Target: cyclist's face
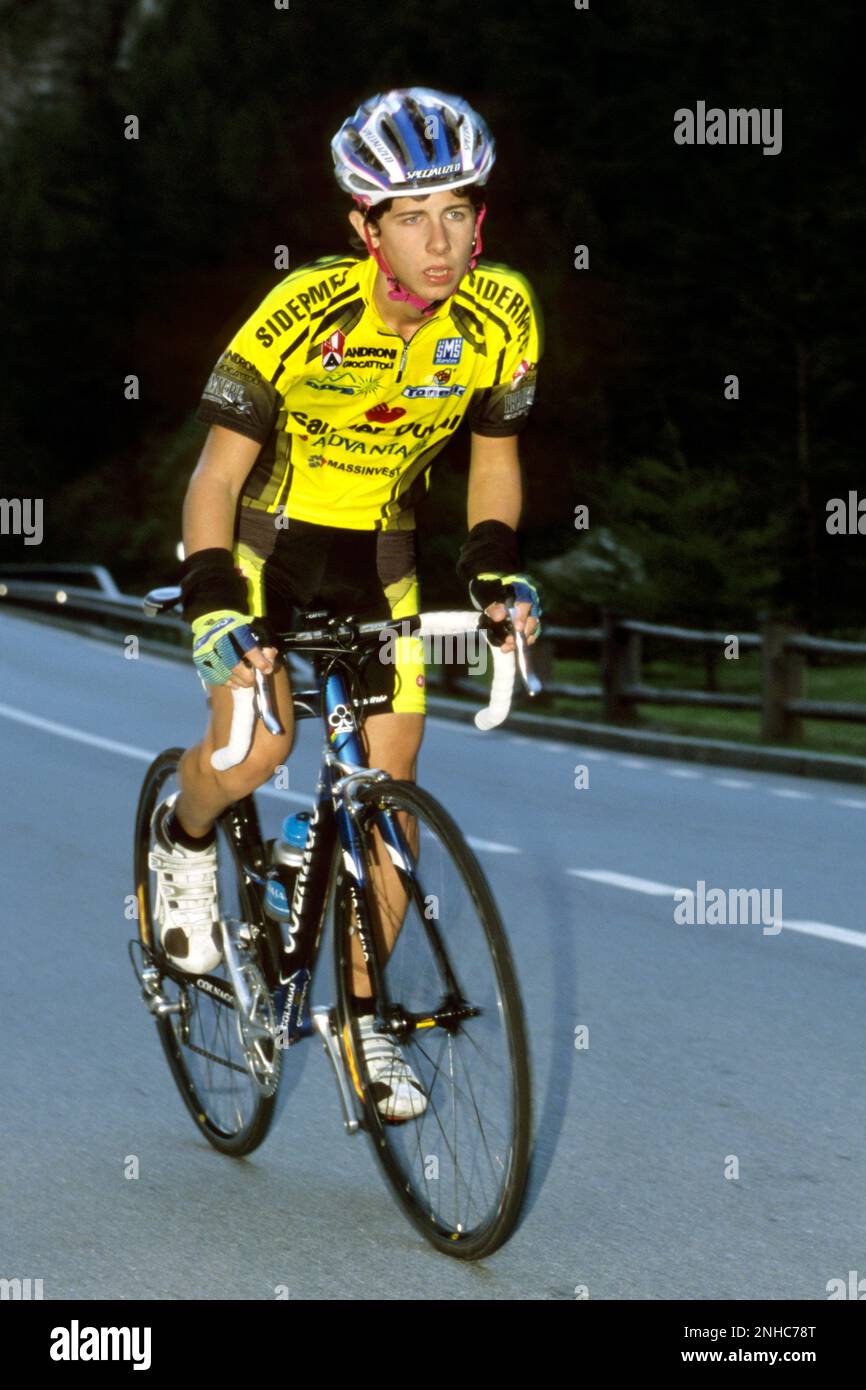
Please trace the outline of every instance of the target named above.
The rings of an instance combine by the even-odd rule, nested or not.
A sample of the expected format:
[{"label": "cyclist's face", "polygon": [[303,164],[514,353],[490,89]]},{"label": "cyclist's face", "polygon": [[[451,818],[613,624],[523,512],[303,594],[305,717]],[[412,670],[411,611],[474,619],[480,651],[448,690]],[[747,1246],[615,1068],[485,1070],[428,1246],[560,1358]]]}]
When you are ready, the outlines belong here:
[{"label": "cyclist's face", "polygon": [[458,191],[442,191],[420,198],[402,197],[394,200],[391,207],[379,220],[379,236],[370,228],[373,244],[378,244],[389,266],[401,284],[423,299],[441,299],[453,293],[467,269],[474,236],[476,212],[469,199],[461,197]]}]

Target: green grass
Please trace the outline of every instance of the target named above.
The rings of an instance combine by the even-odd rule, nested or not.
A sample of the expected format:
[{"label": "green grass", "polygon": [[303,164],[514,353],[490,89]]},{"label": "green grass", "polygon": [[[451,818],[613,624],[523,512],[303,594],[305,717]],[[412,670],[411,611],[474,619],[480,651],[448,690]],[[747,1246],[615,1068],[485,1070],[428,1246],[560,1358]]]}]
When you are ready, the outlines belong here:
[{"label": "green grass", "polygon": [[[725,740],[755,745],[762,743],[759,711],[639,704],[635,718],[623,727],[656,732]],[[866,662],[806,667],[804,683],[804,698],[862,703],[866,706]],[[844,723],[820,719],[805,719],[802,740],[775,745],[866,758],[866,724]],[[706,687],[703,666],[697,662],[660,660],[644,662],[641,669],[641,683],[658,687],[702,690]],[[722,693],[760,694],[760,660],[758,652],[747,652],[735,661],[718,660],[716,672],[718,690]],[[601,700],[573,700],[555,697],[536,710],[592,722],[605,722]],[[555,681],[580,685],[600,684],[599,664],[593,660],[557,659],[554,666]],[[524,698],[520,708],[529,708]]]}]

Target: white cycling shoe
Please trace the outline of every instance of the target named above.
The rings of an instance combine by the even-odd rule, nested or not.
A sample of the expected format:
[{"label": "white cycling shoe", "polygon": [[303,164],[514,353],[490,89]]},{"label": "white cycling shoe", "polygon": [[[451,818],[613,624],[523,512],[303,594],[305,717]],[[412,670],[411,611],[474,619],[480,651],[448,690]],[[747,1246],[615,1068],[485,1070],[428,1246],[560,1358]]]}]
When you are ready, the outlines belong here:
[{"label": "white cycling shoe", "polygon": [[214,970],[222,959],[217,883],[217,843],[204,850],[192,851],[169,840],[164,824],[178,797],[176,791],[156,808],[151,821],[153,847],[148,856],[149,867],[157,873],[157,889],[154,916],[159,925],[159,939],[163,952],[176,967],[191,974],[203,974]]},{"label": "white cycling shoe", "polygon": [[397,1123],[419,1118],[427,1108],[428,1100],[423,1088],[403,1056],[399,1045],[388,1035],[374,1032],[374,1015],[361,1015],[358,1023],[372,1098],[376,1101],[378,1113],[387,1121]]}]

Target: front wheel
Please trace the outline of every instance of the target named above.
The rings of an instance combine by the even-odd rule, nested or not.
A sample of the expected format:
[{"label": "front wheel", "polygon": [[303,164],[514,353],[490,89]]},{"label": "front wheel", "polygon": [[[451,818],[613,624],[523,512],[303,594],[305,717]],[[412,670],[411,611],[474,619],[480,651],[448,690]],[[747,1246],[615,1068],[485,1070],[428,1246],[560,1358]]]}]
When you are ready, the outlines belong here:
[{"label": "front wheel", "polygon": [[[432,796],[410,783],[390,780],[362,785],[355,795],[365,890],[349,869],[346,855],[337,873],[334,935],[339,1027],[348,1066],[377,1158],[396,1197],[415,1226],[443,1253],[469,1260],[489,1255],[508,1238],[519,1213],[528,1171],[531,1125],[530,1079],[523,1012],[508,943],[486,877],[454,821]],[[352,944],[360,915],[368,929],[383,981],[373,1027],[382,1036],[366,1044],[374,1064],[368,1065],[350,995],[353,989]],[[388,1097],[389,1068],[411,1083],[413,1117],[400,1119]],[[371,865],[380,865],[383,887],[378,897],[372,891]]]}]

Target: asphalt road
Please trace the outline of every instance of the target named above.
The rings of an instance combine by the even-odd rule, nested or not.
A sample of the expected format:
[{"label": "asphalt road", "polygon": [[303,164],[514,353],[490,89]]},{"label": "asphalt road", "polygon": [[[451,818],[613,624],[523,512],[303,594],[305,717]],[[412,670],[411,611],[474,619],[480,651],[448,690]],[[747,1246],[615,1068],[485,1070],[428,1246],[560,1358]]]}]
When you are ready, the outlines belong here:
[{"label": "asphalt road", "polygon": [[[126,956],[134,810],[145,765],[159,750],[200,738],[205,706],[193,668],[157,658],[124,659],[121,639],[107,644],[6,614],[0,616],[2,959],[0,971],[0,1277],[42,1278],[45,1298],[271,1299],[282,1284],[293,1299],[826,1299],[828,1280],[866,1274],[864,1094],[866,941],[861,885],[866,796],[839,784],[633,758],[429,719],[418,779],[443,801],[470,837],[500,902],[519,971],[531,1037],[537,1130],[530,1193],[520,1224],[507,1245],[485,1262],[469,1266],[439,1255],[405,1222],[384,1186],[364,1135],[345,1137],[327,1060],[315,1039],[289,1054],[304,1074],[267,1142],[244,1161],[225,1159],[200,1139],[175,1089]],[[783,924],[678,924],[672,892],[710,888],[780,890]],[[289,768],[294,801],[261,800],[270,827],[313,790],[319,730],[304,723]],[[321,958],[315,1002],[332,997],[329,959]],[[123,1177],[129,1155],[139,1159],[139,1178]],[[574,786],[579,765],[586,766],[589,786]]]}]

